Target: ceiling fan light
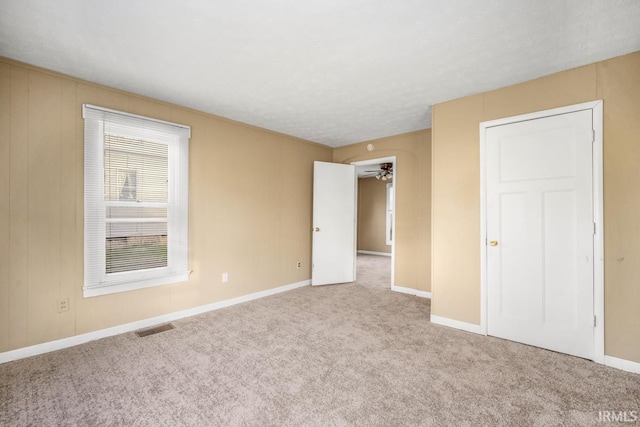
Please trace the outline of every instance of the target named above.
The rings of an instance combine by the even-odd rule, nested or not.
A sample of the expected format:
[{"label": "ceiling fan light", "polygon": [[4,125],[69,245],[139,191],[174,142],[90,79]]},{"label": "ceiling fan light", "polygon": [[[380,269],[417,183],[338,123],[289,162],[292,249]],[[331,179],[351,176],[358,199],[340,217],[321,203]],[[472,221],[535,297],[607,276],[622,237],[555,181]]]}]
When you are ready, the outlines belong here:
[{"label": "ceiling fan light", "polygon": [[381,177],[381,175],[376,175],[375,178],[379,180]]}]

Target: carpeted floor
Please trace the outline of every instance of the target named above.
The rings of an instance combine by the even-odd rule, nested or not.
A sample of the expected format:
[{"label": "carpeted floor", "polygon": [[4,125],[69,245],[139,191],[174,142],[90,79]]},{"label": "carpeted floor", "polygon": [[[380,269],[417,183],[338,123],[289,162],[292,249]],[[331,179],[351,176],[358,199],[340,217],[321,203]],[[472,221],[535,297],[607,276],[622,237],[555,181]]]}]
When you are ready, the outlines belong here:
[{"label": "carpeted floor", "polygon": [[490,337],[479,336],[429,323],[430,301],[389,291],[388,258],[359,256],[359,282],[340,285],[303,288],[248,303],[174,322],[175,329],[143,338],[129,333],[52,353],[0,365],[0,426],[314,426],[341,425],[386,426],[581,425],[600,424],[599,411],[640,411],[640,377],[585,360]]}]

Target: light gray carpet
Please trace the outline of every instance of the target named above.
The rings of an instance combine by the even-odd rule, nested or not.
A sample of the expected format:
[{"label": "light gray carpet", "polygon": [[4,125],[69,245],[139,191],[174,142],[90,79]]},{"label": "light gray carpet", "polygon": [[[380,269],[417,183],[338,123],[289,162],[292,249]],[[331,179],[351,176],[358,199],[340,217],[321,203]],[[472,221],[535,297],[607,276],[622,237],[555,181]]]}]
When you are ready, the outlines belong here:
[{"label": "light gray carpet", "polygon": [[[374,425],[385,426],[438,425],[597,425],[599,410],[640,410],[640,376],[605,367],[581,359],[494,338],[475,335],[429,323],[429,300],[391,292],[388,283],[388,259],[359,256],[359,283],[304,288],[175,322],[176,329],[143,338],[129,333],[40,356],[0,365],[0,425],[30,426],[277,426]],[[367,263],[378,270],[365,272]]]}]

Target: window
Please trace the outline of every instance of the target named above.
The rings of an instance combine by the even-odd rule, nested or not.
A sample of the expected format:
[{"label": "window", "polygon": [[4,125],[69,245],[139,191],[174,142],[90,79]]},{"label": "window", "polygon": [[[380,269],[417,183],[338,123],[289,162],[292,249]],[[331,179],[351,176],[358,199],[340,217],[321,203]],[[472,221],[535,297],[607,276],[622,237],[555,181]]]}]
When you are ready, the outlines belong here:
[{"label": "window", "polygon": [[386,186],[386,245],[392,245],[393,239],[393,217],[394,199],[393,183],[387,183]]},{"label": "window", "polygon": [[184,281],[188,280],[188,146],[190,134],[189,127],[84,104],[83,108],[85,161],[84,220],[84,296],[88,297]]}]

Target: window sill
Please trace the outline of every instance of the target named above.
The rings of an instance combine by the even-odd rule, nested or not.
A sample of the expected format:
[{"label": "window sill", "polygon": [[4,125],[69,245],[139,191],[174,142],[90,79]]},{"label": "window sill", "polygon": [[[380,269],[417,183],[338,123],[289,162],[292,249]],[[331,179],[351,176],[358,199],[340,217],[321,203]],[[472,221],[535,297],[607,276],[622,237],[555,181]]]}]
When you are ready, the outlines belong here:
[{"label": "window sill", "polygon": [[189,272],[184,272],[165,276],[152,278],[133,282],[114,284],[105,284],[100,286],[84,287],[83,290],[83,297],[87,298],[104,295],[134,290],[177,283],[189,281]]}]

